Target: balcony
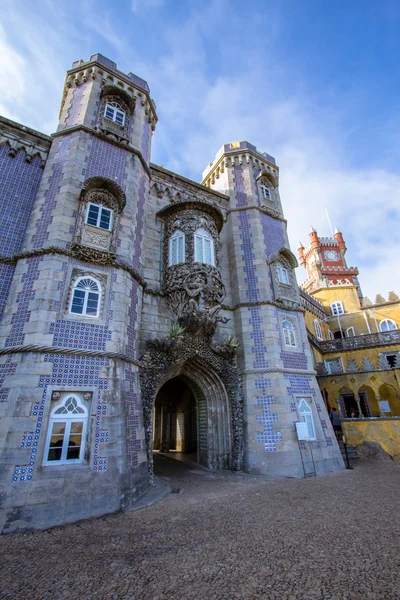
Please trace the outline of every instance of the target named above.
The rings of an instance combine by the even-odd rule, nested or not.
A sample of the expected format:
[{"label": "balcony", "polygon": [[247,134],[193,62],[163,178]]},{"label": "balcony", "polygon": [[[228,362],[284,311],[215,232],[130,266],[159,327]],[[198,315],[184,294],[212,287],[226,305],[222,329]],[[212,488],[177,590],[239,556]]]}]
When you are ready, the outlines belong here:
[{"label": "balcony", "polygon": [[313,336],[311,341],[315,344],[322,353],[331,353],[341,351],[347,351],[362,348],[369,348],[394,344],[400,344],[400,330],[369,334],[359,336],[323,341],[319,341]]}]

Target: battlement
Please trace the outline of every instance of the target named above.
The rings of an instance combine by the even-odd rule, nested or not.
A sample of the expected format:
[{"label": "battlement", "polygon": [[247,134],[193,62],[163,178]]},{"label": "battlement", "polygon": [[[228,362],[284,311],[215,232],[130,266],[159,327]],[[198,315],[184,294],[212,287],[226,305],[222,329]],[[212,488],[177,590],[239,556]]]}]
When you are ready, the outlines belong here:
[{"label": "battlement", "polygon": [[95,54],[91,55],[88,61],[80,60],[73,62],[72,67],[67,73],[70,74],[75,72],[78,70],[86,69],[92,65],[92,63],[97,63],[101,65],[109,71],[141,88],[148,93],[150,93],[150,89],[146,81],[140,78],[131,72],[125,73],[117,68],[117,64],[113,61],[98,53]]},{"label": "battlement", "polygon": [[278,174],[279,170],[276,164],[275,158],[268,154],[260,151],[253,145],[246,141],[237,141],[222,145],[216,154],[214,161],[210,162],[203,172],[203,185],[209,185],[212,174],[220,168],[222,173],[224,167],[239,165],[251,163],[253,167],[258,167],[260,171],[265,170],[269,172],[278,180]]}]

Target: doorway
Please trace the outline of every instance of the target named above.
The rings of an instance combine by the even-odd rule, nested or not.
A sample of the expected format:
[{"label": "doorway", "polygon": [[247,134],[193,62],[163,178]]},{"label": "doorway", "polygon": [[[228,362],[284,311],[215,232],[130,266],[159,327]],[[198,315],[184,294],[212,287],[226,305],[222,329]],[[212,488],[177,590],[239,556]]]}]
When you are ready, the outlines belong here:
[{"label": "doorway", "polygon": [[198,425],[198,413],[196,399],[188,384],[180,377],[174,377],[166,382],[161,388],[157,395],[154,408],[153,445],[154,450],[163,453],[171,453],[177,458],[199,462]]}]

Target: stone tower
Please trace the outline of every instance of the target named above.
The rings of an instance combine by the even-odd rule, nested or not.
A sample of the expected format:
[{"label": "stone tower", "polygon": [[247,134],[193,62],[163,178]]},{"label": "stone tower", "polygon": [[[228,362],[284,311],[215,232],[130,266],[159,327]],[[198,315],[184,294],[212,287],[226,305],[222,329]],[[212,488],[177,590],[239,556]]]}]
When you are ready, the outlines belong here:
[{"label": "stone tower", "polygon": [[[39,187],[32,203],[24,193],[18,199],[25,215],[23,241],[15,247],[11,263],[14,270],[1,324],[2,422],[3,453],[1,458],[2,522],[6,530],[30,526],[47,526],[116,510],[136,499],[148,484],[142,413],[138,404],[137,350],[144,280],[142,274],[145,200],[149,191],[151,138],[157,119],[147,83],[134,75],[120,72],[114,62],[96,53],[87,62],[77,61],[67,73],[57,131],[54,135]],[[14,209],[11,217],[21,229],[21,212]]]},{"label": "stone tower", "polygon": [[347,250],[346,245],[341,232],[336,228],[333,237],[320,237],[312,226],[309,235],[310,242],[306,248],[300,243],[298,250],[300,265],[306,269],[307,273],[307,279],[302,285],[303,289],[309,293],[312,293],[323,287],[332,287],[344,285],[356,287],[360,300],[362,300],[362,295],[358,280],[359,271],[356,267],[348,266],[346,260],[345,255]]},{"label": "stone tower", "polygon": [[245,390],[244,421],[244,468],[249,472],[272,476],[303,477],[302,460],[308,470],[313,460],[307,447],[298,444],[294,423],[302,418],[310,422],[310,438],[319,442],[313,444],[314,459],[317,473],[324,473],[342,468],[342,460],[317,383],[295,276],[296,259],[290,250],[279,193],[279,170],[273,157],[261,152],[247,142],[235,142],[223,146],[203,174],[203,184],[230,197],[222,244],[229,273],[235,334],[242,344],[239,360]]}]

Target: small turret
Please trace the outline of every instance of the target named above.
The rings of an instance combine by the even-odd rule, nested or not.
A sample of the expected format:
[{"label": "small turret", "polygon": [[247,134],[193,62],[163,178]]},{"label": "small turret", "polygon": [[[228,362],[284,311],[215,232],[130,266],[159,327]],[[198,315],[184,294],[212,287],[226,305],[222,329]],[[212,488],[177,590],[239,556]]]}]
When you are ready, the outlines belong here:
[{"label": "small turret", "polygon": [[340,250],[346,250],[346,246],[341,232],[336,228],[335,227],[334,236],[337,241]]},{"label": "small turret", "polygon": [[301,241],[300,240],[298,250],[299,262],[300,266],[306,265],[305,264],[304,251],[304,247]]},{"label": "small turret", "polygon": [[315,229],[311,226],[309,235],[310,239],[311,248],[314,249],[319,248],[320,246],[318,235]]}]

